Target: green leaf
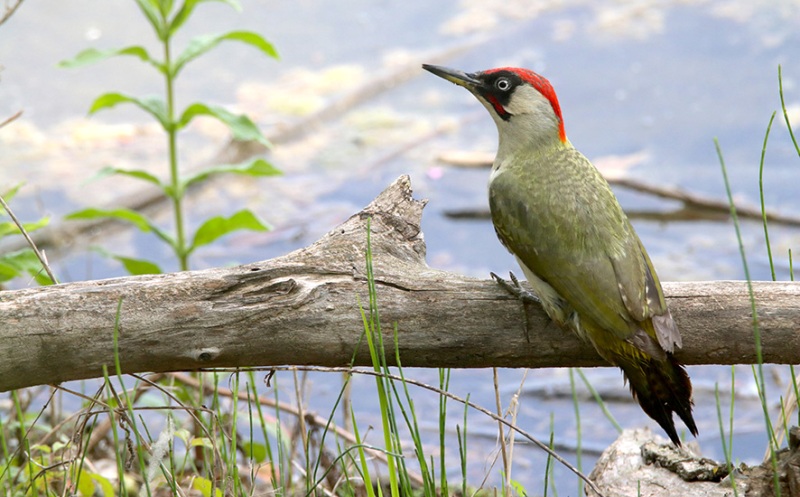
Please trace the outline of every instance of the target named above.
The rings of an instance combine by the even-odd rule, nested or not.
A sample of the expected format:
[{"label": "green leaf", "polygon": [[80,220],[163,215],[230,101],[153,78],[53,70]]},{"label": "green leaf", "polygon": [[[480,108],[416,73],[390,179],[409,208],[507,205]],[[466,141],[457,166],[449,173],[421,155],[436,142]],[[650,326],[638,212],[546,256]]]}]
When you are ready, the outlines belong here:
[{"label": "green leaf", "polygon": [[195,437],[190,440],[189,445],[191,447],[199,447],[197,446],[208,448],[213,450],[214,446],[208,437]]},{"label": "green leaf", "polygon": [[188,19],[197,5],[204,0],[186,0],[169,23],[169,30],[171,34],[175,34]]},{"label": "green leaf", "polygon": [[107,108],[111,108],[122,103],[131,103],[139,107],[157,119],[165,130],[170,129],[172,125],[168,119],[165,102],[157,97],[149,97],[137,98],[129,95],[113,92],[100,95],[92,104],[88,114],[93,114],[99,111]]},{"label": "green leaf", "polygon": [[267,231],[270,228],[251,211],[247,209],[243,209],[234,214],[230,217],[218,216],[208,219],[199,227],[195,233],[193,242],[188,251],[190,253],[200,246],[206,245],[225,235],[237,230]]},{"label": "green leaf", "polygon": [[129,103],[133,101],[133,97],[118,93],[105,93],[96,98],[90,107],[89,114],[92,114],[100,110],[113,107],[121,103]]},{"label": "green leaf", "polygon": [[47,285],[52,283],[44,270],[40,261],[33,251],[29,249],[24,249],[6,254],[0,258],[0,282],[7,281],[27,273],[33,276],[40,285]]},{"label": "green leaf", "polygon": [[43,267],[41,267],[36,270],[30,270],[28,271],[31,276],[33,276],[37,284],[41,286],[47,286],[55,284],[49,277]]},{"label": "green leaf", "polygon": [[[20,230],[16,224],[10,221],[0,222],[0,238],[13,234],[20,234]],[[49,223],[49,218],[45,217],[37,221],[26,223],[22,223],[23,228],[29,233],[45,226]]]},{"label": "green leaf", "polygon": [[177,249],[177,243],[175,239],[167,232],[160,228],[155,224],[151,224],[150,227],[156,236],[163,241],[169,245],[175,250]]},{"label": "green leaf", "polygon": [[254,176],[271,176],[282,175],[281,171],[265,160],[260,158],[249,162],[238,164],[229,164],[212,167],[203,170],[195,174],[184,180],[183,185],[184,189],[192,184],[201,182],[213,175],[230,173]]},{"label": "green leaf", "polygon": [[522,484],[516,480],[511,479],[511,485],[515,490],[517,495],[524,496],[522,497],[527,497],[528,495],[526,490]]},{"label": "green leaf", "polygon": [[[193,478],[191,485],[193,489],[199,491],[203,497],[223,497],[222,491],[219,487],[215,487],[211,480],[198,476]],[[212,496],[212,488],[215,490],[214,495]]]},{"label": "green leaf", "polygon": [[133,210],[124,208],[110,209],[87,208],[69,214],[64,218],[73,220],[84,219],[112,218],[128,222],[134,225],[143,232],[150,232],[152,228],[152,223],[147,217],[140,213]]},{"label": "green leaf", "polygon": [[52,454],[53,450],[50,446],[43,444],[35,444],[31,446],[30,447],[30,453],[39,453],[39,452],[47,454]]},{"label": "green leaf", "polygon": [[[184,428],[180,428],[175,430],[174,436],[188,445],[188,443],[192,435],[190,431]],[[158,400],[162,403],[158,405],[163,405],[163,400],[160,399]]]},{"label": "green leaf", "polygon": [[128,257],[118,255],[114,255],[113,258],[122,263],[126,270],[131,275],[158,274],[163,274],[162,269],[156,264],[147,260]]},{"label": "green leaf", "polygon": [[278,54],[273,45],[260,35],[254,32],[248,31],[232,31],[223,34],[203,35],[192,38],[187,46],[184,50],[175,60],[173,67],[173,74],[177,75],[187,63],[216,47],[220,43],[227,40],[236,41],[250,45],[259,50],[266,55],[278,59]]},{"label": "green leaf", "polygon": [[77,478],[77,486],[78,492],[81,496],[86,497],[92,497],[95,492],[95,487],[94,482],[90,475],[85,471],[79,471]]},{"label": "green leaf", "polygon": [[[25,272],[21,269],[17,259],[16,261],[18,252],[13,254],[7,254],[1,257],[0,258],[0,283],[9,281],[19,276]],[[32,255],[34,254],[29,250],[25,250]]]},{"label": "green leaf", "polygon": [[113,209],[88,208],[83,210],[77,211],[65,216],[65,219],[88,219],[111,218],[129,222],[137,227],[143,232],[148,232],[152,231],[155,235],[174,249],[176,246],[176,242],[170,234],[160,228],[147,217],[133,210],[123,208]]},{"label": "green leaf", "polygon": [[57,452],[62,450],[63,449],[68,448],[72,445],[70,443],[59,441],[54,441],[52,444],[51,448],[52,452]]},{"label": "green leaf", "polygon": [[149,182],[163,189],[165,185],[163,185],[159,178],[147,171],[134,169],[125,169],[106,166],[86,181],[86,183],[115,175],[120,175],[127,176]]},{"label": "green leaf", "polygon": [[14,222],[10,221],[0,222],[0,238],[13,234],[19,234],[20,232],[19,228]]},{"label": "green leaf", "polygon": [[157,119],[165,126],[169,122],[167,116],[166,105],[164,101],[158,97],[150,96],[151,97],[134,98],[132,102],[133,103],[152,115]]},{"label": "green leaf", "polygon": [[172,10],[174,2],[174,0],[159,0],[158,2],[159,8],[163,18],[167,18]]},{"label": "green leaf", "polygon": [[230,6],[236,10],[237,12],[241,12],[242,8],[241,3],[237,0],[210,0],[213,1],[217,1],[217,2],[226,4]]},{"label": "green leaf", "polygon": [[260,463],[265,461],[267,457],[268,453],[264,444],[246,441],[243,444],[243,453],[248,457],[252,456],[253,461]]},{"label": "green leaf", "polygon": [[24,184],[24,182],[20,182],[4,191],[0,195],[4,200],[8,203],[14,198],[20,189]]},{"label": "green leaf", "polygon": [[[174,34],[188,19],[196,6],[205,1],[213,1],[211,0],[186,0],[173,18],[170,24],[170,33]],[[240,12],[242,9],[238,0],[212,0],[230,5],[231,7]]]},{"label": "green leaf", "polygon": [[152,59],[146,49],[141,46],[131,46],[120,49],[114,49],[100,50],[93,48],[89,48],[82,51],[73,58],[60,61],[57,65],[62,68],[75,68],[98,62],[116,56],[134,56],[145,62],[147,62],[160,69],[162,66],[160,62]]},{"label": "green leaf", "polygon": [[116,260],[123,264],[127,272],[131,275],[156,274],[162,274],[163,272],[159,266],[151,261],[124,256],[112,253],[101,247],[93,245],[92,250],[100,254],[104,257]]},{"label": "green leaf", "polygon": [[161,13],[159,8],[159,4],[157,0],[136,0],[137,4],[145,16],[160,40],[165,40],[168,34],[167,27],[165,23],[165,18],[161,16]]},{"label": "green leaf", "polygon": [[242,141],[257,141],[270,148],[270,143],[253,122],[245,115],[240,115],[234,114],[221,107],[215,106],[211,106],[201,103],[194,103],[185,109],[177,123],[177,129],[181,129],[188,125],[196,116],[203,115],[209,116],[217,119],[227,125],[231,131],[235,139]]},{"label": "green leaf", "polygon": [[89,476],[98,483],[102,492],[103,497],[115,497],[115,492],[114,487],[110,481],[106,478],[98,474],[94,473],[90,473]]}]

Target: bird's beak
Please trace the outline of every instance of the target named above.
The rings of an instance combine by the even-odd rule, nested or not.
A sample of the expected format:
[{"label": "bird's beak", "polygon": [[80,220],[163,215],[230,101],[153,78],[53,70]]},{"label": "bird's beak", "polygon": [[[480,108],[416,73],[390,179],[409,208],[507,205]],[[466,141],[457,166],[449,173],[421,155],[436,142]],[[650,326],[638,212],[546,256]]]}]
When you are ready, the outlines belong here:
[{"label": "bird's beak", "polygon": [[435,65],[423,64],[422,68],[442,78],[455,84],[466,88],[471,91],[482,84],[482,82],[474,77],[474,75],[457,70]]}]

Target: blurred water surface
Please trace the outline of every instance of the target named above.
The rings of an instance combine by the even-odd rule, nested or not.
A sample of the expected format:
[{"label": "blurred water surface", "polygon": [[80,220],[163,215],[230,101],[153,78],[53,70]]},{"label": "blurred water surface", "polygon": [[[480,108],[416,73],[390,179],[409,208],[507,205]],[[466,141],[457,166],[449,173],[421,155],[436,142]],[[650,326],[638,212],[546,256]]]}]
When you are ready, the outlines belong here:
[{"label": "blurred water surface", "polygon": [[[788,110],[797,128],[800,121],[799,2],[708,1],[652,2],[628,1],[420,1],[347,0],[334,3],[317,0],[245,1],[242,15],[221,4],[202,4],[178,40],[179,46],[194,35],[236,29],[254,29],[273,41],[281,54],[281,61],[266,60],[250,48],[227,43],[190,65],[178,83],[179,105],[202,100],[247,112],[267,131],[290,124],[386,74],[400,75],[450,48],[459,54],[441,63],[470,71],[505,65],[526,66],[546,75],[558,91],[569,139],[591,159],[613,165],[633,164],[624,174],[658,185],[675,186],[724,200],[725,194],[713,139],[720,139],[737,201],[758,203],[758,166],[768,118],[779,108],[777,66],[782,63]],[[190,223],[248,205],[275,227],[269,234],[236,234],[197,253],[196,268],[267,259],[307,245],[360,209],[400,174],[410,174],[416,196],[430,199],[423,221],[429,265],[478,277],[517,269],[515,263],[496,240],[489,221],[454,221],[443,214],[448,210],[486,208],[486,171],[447,168],[436,157],[450,151],[494,152],[495,126],[471,95],[420,70],[293,140],[277,145],[267,158],[286,173],[283,177],[254,180],[229,178],[194,193],[189,203]],[[153,52],[158,48],[132,1],[74,0],[70,2],[27,2],[0,31],[0,117],[24,109],[24,117],[0,131],[0,185],[27,182],[14,206],[25,220],[51,213],[55,218],[80,207],[105,204],[137,191],[137,183],[111,179],[85,184],[95,171],[108,164],[164,171],[164,143],[156,128],[134,109],[115,109],[87,119],[86,110],[95,96],[109,90],[145,95],[163,91],[152,69],[129,57],[77,70],[58,69],[55,64],[87,47],[107,48],[141,44]],[[718,221],[672,222],[633,219],[663,280],[740,279],[743,275],[732,224]],[[546,441],[553,414],[556,443],[574,448],[577,433],[567,370],[531,371],[522,390],[519,424]],[[798,158],[779,113],[767,148],[764,186],[768,204],[781,212],[799,214]],[[763,423],[749,367],[739,367],[737,377],[735,457],[756,463],[764,452]],[[713,386],[729,389],[730,367],[692,367],[700,442],[706,456],[721,458]],[[123,269],[86,251],[96,239],[62,250],[52,262],[65,281],[118,276]],[[595,387],[611,398],[610,409],[623,427],[656,426],[628,398],[619,373],[608,367],[586,372]],[[579,382],[585,471],[617,434]],[[486,469],[495,449],[496,424],[471,414],[469,470],[476,485],[487,471],[495,485],[500,469]],[[188,167],[206,162],[228,141],[224,128],[199,121],[186,133],[182,159]],[[154,259],[169,271],[176,268],[165,249],[139,233],[124,231],[102,237],[102,245],[119,253]],[[491,370],[453,370],[450,390],[485,406],[494,406]],[[545,455],[523,443],[515,449],[515,478],[533,494],[541,492]],[[770,279],[761,224],[746,221],[742,227],[753,278]],[[311,375],[310,408],[326,414],[337,394],[339,375]],[[798,229],[773,226],[770,234],[780,279],[788,279],[787,249],[798,247]],[[667,211],[679,204],[620,189],[616,192],[627,211]],[[355,397],[364,425],[380,426],[371,393]],[[524,374],[518,369],[500,371],[503,401],[507,404]],[[556,466],[556,479],[561,495],[575,495],[575,478]],[[420,393],[416,410],[423,413],[436,409],[437,397]],[[459,475],[455,434],[450,434],[450,472]],[[437,371],[411,370],[406,375],[436,384]],[[371,391],[371,379],[356,377],[356,392]],[[451,404],[451,431],[462,418],[461,408]],[[770,399],[783,393],[771,379]],[[430,420],[431,447],[436,446],[435,423]],[[785,368],[775,368],[776,376],[786,378]],[[277,382],[290,390],[288,377]]]}]

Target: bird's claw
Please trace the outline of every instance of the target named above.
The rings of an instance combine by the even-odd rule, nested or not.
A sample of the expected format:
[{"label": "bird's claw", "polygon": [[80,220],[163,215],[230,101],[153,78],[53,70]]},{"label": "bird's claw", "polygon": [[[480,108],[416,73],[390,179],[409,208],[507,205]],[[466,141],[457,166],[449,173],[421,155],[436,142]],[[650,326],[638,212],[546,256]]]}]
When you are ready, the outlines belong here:
[{"label": "bird's claw", "polygon": [[511,283],[500,277],[496,274],[490,271],[490,276],[505,290],[510,294],[520,300],[523,304],[522,309],[523,318],[525,325],[524,331],[526,340],[530,344],[529,319],[525,305],[529,303],[540,304],[541,300],[533,293],[523,288],[513,272],[509,272]]},{"label": "bird's claw", "polygon": [[511,283],[510,283],[493,272],[490,272],[490,276],[506,291],[520,300],[524,303],[531,303],[540,304],[541,300],[532,292],[523,288],[513,272],[509,272]]}]

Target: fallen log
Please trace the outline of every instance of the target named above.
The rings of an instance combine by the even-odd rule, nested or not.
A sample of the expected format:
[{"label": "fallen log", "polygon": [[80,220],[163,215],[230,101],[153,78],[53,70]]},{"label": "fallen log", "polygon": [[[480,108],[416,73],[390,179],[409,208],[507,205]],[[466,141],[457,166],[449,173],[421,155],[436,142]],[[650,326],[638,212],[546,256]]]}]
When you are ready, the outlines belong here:
[{"label": "fallen log", "polygon": [[[278,258],[239,266],[158,275],[127,277],[0,292],[0,391],[100,376],[104,365],[113,373],[115,321],[119,319],[118,348],[122,372],[160,372],[208,368],[284,365],[346,366],[371,364],[365,343],[356,351],[363,328],[359,304],[368,302],[365,262],[367,223],[370,219],[373,262],[380,314],[387,343],[392,344],[393,324],[397,324],[398,346],[403,366],[472,368],[481,367],[523,367],[598,366],[605,365],[591,346],[556,328],[536,305],[525,308],[488,278],[482,280],[430,268],[425,261],[426,248],[420,225],[424,202],[412,198],[409,178],[403,175],[361,211],[310,246]],[[751,307],[747,284],[739,281],[664,283],[668,304],[683,334],[683,348],[676,354],[685,364],[731,364],[756,362]],[[785,282],[753,282],[764,363],[800,363],[800,284]]]}]

